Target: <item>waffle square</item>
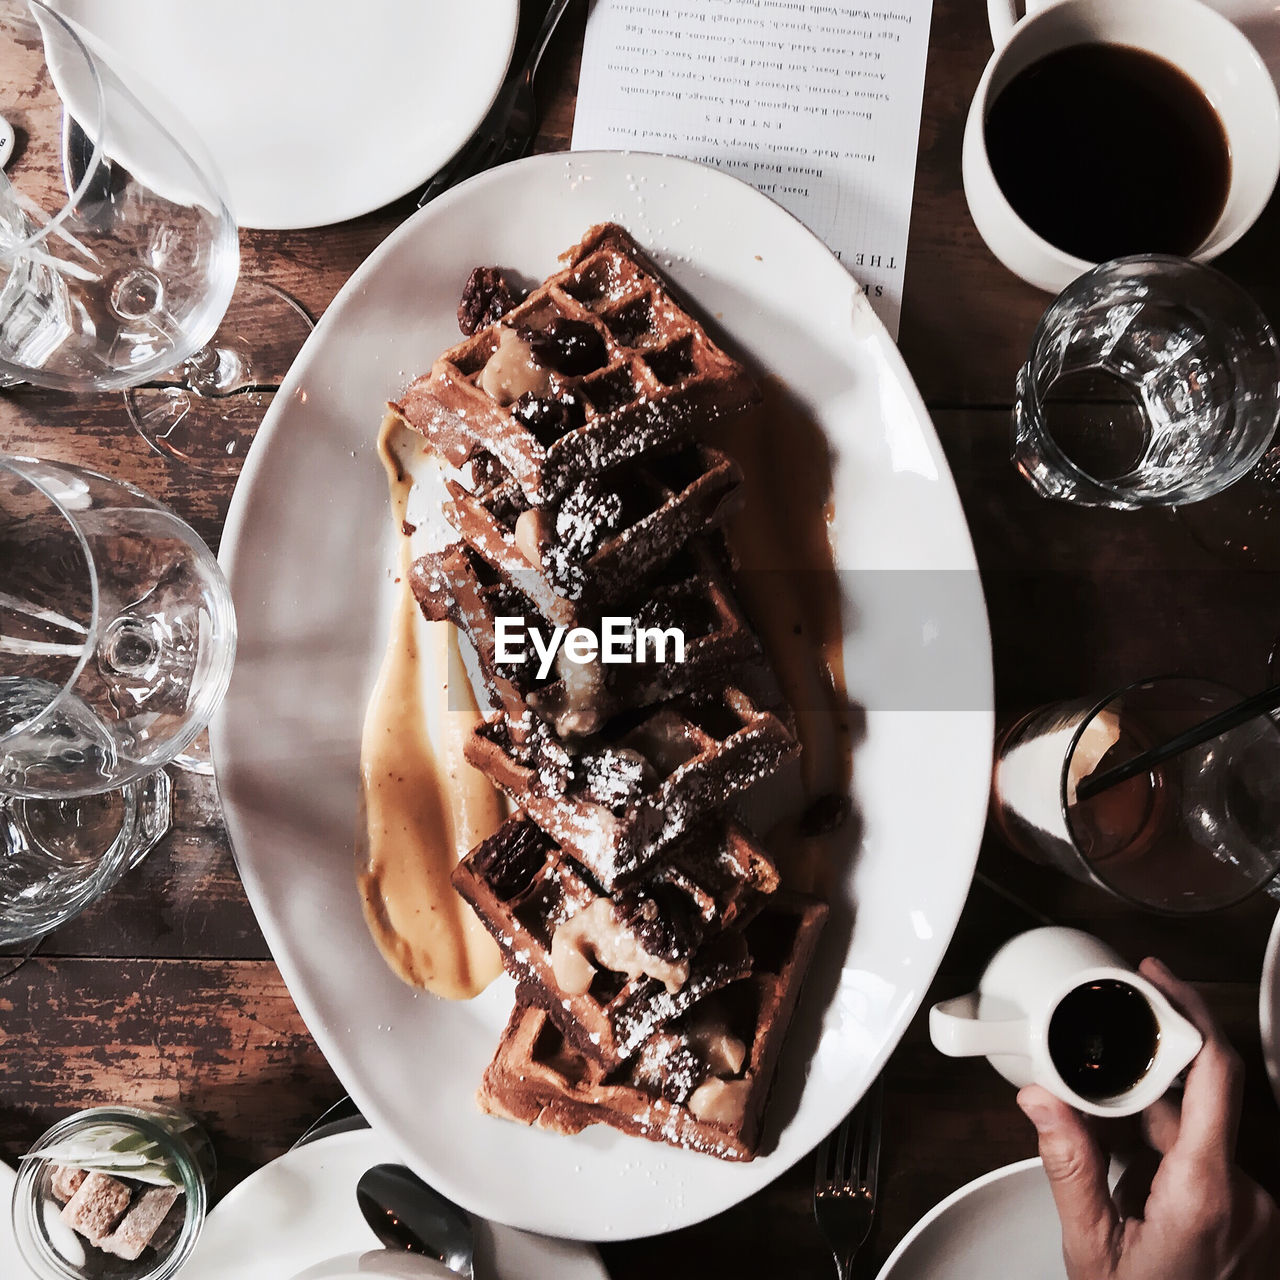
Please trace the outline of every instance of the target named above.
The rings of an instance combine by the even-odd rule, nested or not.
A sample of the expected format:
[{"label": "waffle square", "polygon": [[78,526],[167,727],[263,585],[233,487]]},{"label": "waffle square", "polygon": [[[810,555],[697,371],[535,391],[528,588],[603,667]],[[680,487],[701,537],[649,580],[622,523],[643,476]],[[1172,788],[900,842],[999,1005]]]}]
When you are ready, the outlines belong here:
[{"label": "waffle square", "polygon": [[[752,975],[709,996],[688,1013],[655,1032],[628,1062],[606,1074],[595,1061],[577,1052],[544,1011],[521,993],[477,1097],[483,1111],[569,1135],[600,1122],[627,1133],[737,1161],[752,1160],[760,1145],[762,1119],[782,1047],[827,911],[825,904],[791,893],[778,893],[747,928],[747,944],[755,962]],[[736,1069],[725,1051],[727,1037],[746,1051]]]},{"label": "waffle square", "polygon": [[679,628],[684,640],[682,661],[669,656],[657,662],[650,647],[645,662],[558,664],[540,678],[537,654],[526,641],[524,660],[514,664],[497,660],[497,618],[517,618],[523,627],[550,637],[555,625],[542,615],[525,589],[542,578],[530,566],[514,581],[499,573],[469,547],[459,546],[440,557],[423,557],[410,568],[410,584],[427,618],[447,617],[464,630],[474,649],[491,700],[517,722],[528,706],[566,739],[594,733],[621,710],[646,706],[723,681],[734,667],[759,655],[759,642],[740,611],[712,548],[697,540],[680,550],[641,594],[611,603],[606,614],[591,618],[589,629],[600,637],[604,615],[623,619],[638,628]]},{"label": "waffle square", "polygon": [[[711,339],[702,325],[674,298],[659,273],[626,230],[614,224],[600,224],[564,256],[567,264],[501,319],[481,329],[439,356],[429,373],[412,384],[395,407],[410,425],[426,434],[456,464],[481,448],[494,454],[534,504],[549,501],[582,479],[684,437],[691,425],[737,412],[759,399],[760,392],[750,373]],[[570,396],[580,407],[581,421],[532,425],[515,411],[518,398],[502,387],[497,395],[486,389],[485,368],[504,341],[509,348],[517,331],[545,332],[560,319],[587,326],[599,337],[602,363],[586,372],[533,377],[542,395],[558,401]]]},{"label": "waffle square", "polygon": [[608,893],[640,872],[703,817],[771,775],[800,752],[794,736],[774,713],[763,709],[741,689],[726,685],[712,694],[682,697],[652,709],[608,746],[589,747],[572,754],[539,718],[526,711],[520,722],[499,714],[477,727],[465,748],[466,759],[503,789],[570,856],[583,865]]},{"label": "waffle square", "polygon": [[[557,506],[532,507],[519,486],[497,462],[479,468],[471,489],[452,479],[446,482],[451,497],[443,512],[466,543],[509,583],[519,586],[548,621],[568,627],[587,625],[593,613],[598,615],[604,602],[628,595],[675,555],[690,537],[705,532],[721,522],[741,481],[741,470],[724,453],[705,445],[689,444],[626,465],[609,474],[582,482]],[[531,560],[521,526],[532,520],[538,558]]]},{"label": "waffle square", "polygon": [[[612,1068],[630,1056],[653,1031],[717,988],[745,975],[749,966],[740,934],[724,935],[756,914],[779,883],[772,861],[735,822],[715,818],[684,838],[662,864],[612,899],[601,918],[595,905],[606,901],[599,887],[528,818],[517,814],[458,864],[452,882],[500,944],[506,969],[525,987],[529,1000],[546,1009],[569,1043],[582,1054]],[[588,943],[589,969],[570,969],[569,991],[562,984],[564,958],[556,934],[572,917],[587,921],[586,908],[605,924],[611,944],[622,941],[626,963],[651,971],[634,976],[610,970]],[[681,982],[673,991],[666,979]],[[580,936],[569,947],[581,947]]]}]

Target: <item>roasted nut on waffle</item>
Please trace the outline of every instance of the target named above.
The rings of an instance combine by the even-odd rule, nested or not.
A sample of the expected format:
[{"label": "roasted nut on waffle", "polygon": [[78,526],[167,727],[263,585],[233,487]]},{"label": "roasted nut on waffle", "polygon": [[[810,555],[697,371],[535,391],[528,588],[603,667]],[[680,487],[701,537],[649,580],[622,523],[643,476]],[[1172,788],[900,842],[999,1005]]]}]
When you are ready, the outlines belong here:
[{"label": "roasted nut on waffle", "polygon": [[607,1123],[623,1132],[694,1149],[728,1160],[750,1160],[756,1153],[761,1137],[761,1119],[776,1070],[778,1056],[828,908],[814,900],[786,893],[775,895],[745,931],[754,963],[752,975],[702,1000],[687,1013],[654,1033],[628,1062],[609,1074],[569,1044],[545,1011],[528,1002],[523,989],[477,1098],[482,1108],[490,1113],[572,1135],[595,1123]]},{"label": "roasted nut on waffle", "polygon": [[423,432],[456,465],[480,448],[496,455],[534,504],[550,501],[590,475],[684,437],[689,427],[738,411],[760,397],[751,375],[712,341],[701,325],[677,302],[629,234],[614,224],[597,226],[565,256],[568,264],[497,321],[480,328],[436,360],[429,374],[412,384],[396,408],[410,425]]},{"label": "roasted nut on waffle", "polygon": [[713,820],[678,842],[662,865],[610,899],[529,818],[518,814],[457,864],[452,882],[500,944],[506,969],[527,989],[528,999],[546,1009],[574,1049],[612,1068],[629,1057],[654,1030],[724,984],[745,975],[750,967],[740,934],[723,931],[750,918],[777,887],[777,872],[767,855],[733,821]]},{"label": "roasted nut on waffle", "polygon": [[466,543],[512,584],[519,585],[548,621],[569,627],[587,624],[604,602],[632,594],[651,573],[671,559],[689,538],[718,524],[742,478],[738,466],[719,451],[704,445],[690,444],[578,482],[557,504],[532,508],[519,485],[492,458],[487,466],[473,462],[474,480],[471,489],[453,479],[446,482],[452,500],[444,504],[444,514]]},{"label": "roasted nut on waffle", "polygon": [[636,875],[673,842],[734,796],[768,777],[799,752],[798,743],[776,715],[762,709],[740,689],[726,686],[713,695],[682,697],[659,707],[607,744],[570,752],[541,720],[528,711],[518,724],[501,714],[478,726],[466,745],[466,759],[502,788],[568,854],[584,866],[609,894]]},{"label": "roasted nut on waffle", "polygon": [[[646,645],[643,659],[623,663],[573,662],[562,648],[552,669],[540,676],[540,658],[526,639],[521,661],[498,661],[496,619],[517,619],[523,628],[550,637],[554,629],[522,588],[538,574],[528,567],[523,578],[510,583],[468,547],[459,546],[441,556],[426,556],[411,566],[410,585],[427,618],[449,618],[467,633],[492,700],[516,721],[531,707],[565,739],[595,733],[620,710],[654,704],[676,695],[723,682],[731,669],[760,653],[757,639],[744,619],[711,550],[696,540],[680,551],[639,597],[616,602],[592,620],[590,628],[597,637],[605,634],[603,616],[612,616],[634,638],[646,631],[664,638]],[[677,658],[669,630],[673,628],[682,636],[683,654]]]}]

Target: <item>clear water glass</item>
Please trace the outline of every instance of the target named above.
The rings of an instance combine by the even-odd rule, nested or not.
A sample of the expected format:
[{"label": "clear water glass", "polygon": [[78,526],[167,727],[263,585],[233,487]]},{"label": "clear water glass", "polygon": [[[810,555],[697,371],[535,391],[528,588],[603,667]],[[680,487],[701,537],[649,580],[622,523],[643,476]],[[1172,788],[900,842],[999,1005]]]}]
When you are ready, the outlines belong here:
[{"label": "clear water glass", "polygon": [[1003,734],[997,745],[992,794],[993,822],[1013,848],[1031,860],[1055,868],[1143,908],[1170,915],[1199,913],[1228,906],[1259,890],[1280,871],[1280,725],[1266,713],[1082,801],[1077,791],[1085,778],[1120,765],[1240,702],[1234,689],[1206,680],[1169,677],[1140,681],[1113,694],[1048,705],[1026,715]]},{"label": "clear water glass", "polygon": [[212,553],[189,525],[133,487],[69,465],[0,456],[0,944],[24,940],[54,927],[86,906],[150,848],[168,827],[169,787],[161,769],[187,748],[207,724],[228,686],[235,652],[235,621],[229,590]]},{"label": "clear water glass", "polygon": [[1173,257],[1148,255],[1110,261],[1083,274],[1053,301],[1036,328],[1027,362],[1019,372],[1013,422],[1013,460],[1041,495],[1087,505],[1120,509],[1194,503],[1220,492],[1248,473],[1265,453],[1280,417],[1280,347],[1265,317],[1247,293],[1210,267]]}]

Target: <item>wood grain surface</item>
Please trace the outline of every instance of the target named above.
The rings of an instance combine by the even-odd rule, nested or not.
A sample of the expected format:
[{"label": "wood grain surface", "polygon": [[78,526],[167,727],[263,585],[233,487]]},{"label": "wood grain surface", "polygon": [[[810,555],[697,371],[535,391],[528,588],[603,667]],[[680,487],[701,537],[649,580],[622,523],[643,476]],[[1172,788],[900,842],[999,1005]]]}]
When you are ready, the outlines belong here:
[{"label": "wood grain surface", "polygon": [[[1280,619],[1274,576],[1227,565],[1203,550],[1171,512],[1087,512],[1041,501],[1007,460],[1012,381],[1046,299],[1004,271],[987,252],[968,217],[958,175],[964,113],[989,51],[983,8],[972,0],[935,0],[900,347],[931,408],[970,520],[990,610],[1001,723],[1044,701],[1115,687],[1142,676],[1177,671],[1214,677],[1250,690],[1261,686]],[[117,1098],[178,1100],[209,1122],[220,1158],[222,1191],[286,1148],[341,1091],[294,1008],[243,896],[211,783],[185,774],[177,778],[175,828],[153,855],[105,900],[46,940],[35,957],[0,983],[0,1157],[12,1161],[54,1120],[84,1105]],[[1274,905],[1263,897],[1215,917],[1184,923],[1136,913],[1096,891],[1028,864],[989,838],[979,869],[1038,913],[1091,930],[1134,960],[1153,952],[1201,986],[1248,1059],[1248,1087],[1240,1158],[1272,1191],[1280,1191],[1280,1116],[1267,1088],[1258,1045],[1256,986]],[[932,1051],[920,1016],[889,1064],[880,1214],[857,1271],[871,1276],[901,1236],[936,1201],[982,1172],[1034,1153],[1033,1137],[1008,1088],[985,1063],[947,1061]],[[119,397],[74,398],[22,387],[0,394],[0,451],[35,453],[123,476],[170,505],[216,547],[232,483],[184,471],[154,454],[132,430]],[[829,1275],[830,1261],[811,1220],[811,1164],[806,1160],[749,1202],[689,1231],[603,1249],[616,1278],[701,1277],[709,1267],[738,1278]],[[243,234],[243,270],[287,290],[317,317],[352,271],[414,208],[409,198],[354,222],[316,231]],[[977,882],[929,999],[966,991],[998,944],[1037,921],[1008,899]],[[585,3],[579,0],[543,66],[541,150],[564,149],[570,138]],[[1280,319],[1280,201],[1274,201],[1260,223],[1221,264]]]}]

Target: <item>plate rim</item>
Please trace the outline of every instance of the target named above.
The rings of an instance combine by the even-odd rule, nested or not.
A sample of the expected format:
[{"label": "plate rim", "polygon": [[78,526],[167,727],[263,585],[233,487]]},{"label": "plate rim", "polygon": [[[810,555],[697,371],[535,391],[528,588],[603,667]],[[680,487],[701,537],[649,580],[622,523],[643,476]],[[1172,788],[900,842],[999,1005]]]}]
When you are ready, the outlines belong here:
[{"label": "plate rim", "polygon": [[[294,376],[312,345],[327,337],[326,319],[348,298],[362,291],[380,268],[435,210],[462,198],[469,186],[494,180],[493,175],[581,161],[591,164],[645,161],[698,175],[736,190],[742,199],[764,202],[843,271],[847,271],[821,239],[774,200],[735,176],[696,162],[652,152],[593,150],[543,153],[476,175],[414,213],[374,248],[337,293],[283,383],[251,446],[227,511],[218,557],[233,587],[253,484],[271,439],[276,435],[293,391]],[[974,627],[968,643],[981,643],[982,686],[974,709],[961,713],[972,717],[976,738],[989,760],[994,742],[994,679],[990,619],[971,531],[952,471],[931,416],[900,351],[853,276],[849,275],[856,335],[874,340],[877,357],[885,361],[939,472],[938,478],[957,513],[967,569],[973,570],[975,602],[981,605],[981,628]],[[246,869],[240,853],[241,827],[235,808],[224,804],[224,815],[235,862],[256,918],[298,1011],[335,1074],[324,1043],[328,1038],[324,1020],[307,995],[298,995],[297,972],[274,919],[260,917],[256,904],[262,890],[257,877]],[[722,1203],[682,1211],[669,1223],[647,1227],[598,1229],[590,1236],[556,1228],[564,1238],[607,1240],[636,1239],[693,1225],[742,1202],[808,1154],[801,1150],[763,1182],[751,1182]],[[918,997],[904,1006],[894,1031],[868,1060],[870,1067],[860,1089],[865,1092],[895,1050],[923,1002],[947,949],[942,945],[928,969],[919,971]],[[971,831],[957,824],[953,859],[966,887],[971,886],[986,823],[988,787],[974,805]],[[376,1130],[395,1131],[382,1107],[364,1093],[363,1078],[339,1078]],[[210,726],[214,764],[225,763],[224,728],[226,702]],[[961,892],[947,936],[954,937],[968,889]],[[511,1224],[530,1231],[546,1230],[519,1217]],[[825,1133],[835,1129],[844,1112],[832,1115]],[[456,1187],[444,1187],[447,1194],[465,1204]],[[488,1207],[481,1215],[504,1221]],[[405,1151],[407,1161],[414,1164],[413,1153]],[[734,1168],[751,1170],[751,1162]]]},{"label": "plate rim", "polygon": [[1276,1103],[1280,1106],[1280,1027],[1275,1016],[1280,1010],[1280,910],[1274,918],[1264,955],[1259,986],[1259,1026],[1264,1063]]},{"label": "plate rim", "polygon": [[17,1178],[16,1168],[0,1158],[0,1262],[4,1262],[4,1254],[10,1251],[22,1261],[13,1226],[10,1205],[12,1190]]},{"label": "plate rim", "polygon": [[[396,1146],[390,1135],[367,1126],[357,1129],[324,1135],[300,1146],[294,1146],[257,1166],[209,1210],[209,1222],[220,1221],[219,1215],[228,1216],[225,1205],[233,1199],[232,1209],[238,1213],[243,1200],[253,1198],[251,1184],[268,1170],[284,1161],[291,1174],[297,1165],[307,1166],[309,1177],[314,1178],[324,1173],[324,1160],[332,1162],[338,1150],[342,1159],[371,1164],[382,1161]],[[580,1251],[583,1268],[593,1270],[601,1280],[608,1280],[608,1273],[598,1249],[592,1242],[580,1240],[559,1240],[528,1231],[519,1233],[537,1239],[550,1241]],[[492,1220],[484,1220],[490,1230],[503,1232],[520,1230]],[[366,1251],[378,1249],[377,1241],[370,1235],[365,1245]],[[199,1263],[199,1245],[191,1262]],[[358,1154],[367,1147],[368,1155]]]},{"label": "plate rim", "polygon": [[938,1220],[957,1204],[986,1187],[1017,1176],[1037,1167],[1043,1167],[1040,1156],[1034,1156],[996,1168],[980,1175],[955,1190],[938,1202],[917,1220],[893,1250],[876,1276],[876,1280],[892,1280],[892,1273],[910,1247]]}]

